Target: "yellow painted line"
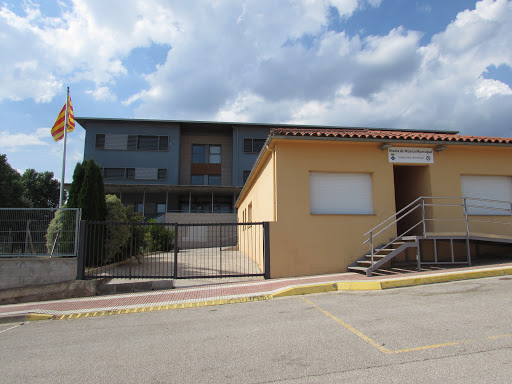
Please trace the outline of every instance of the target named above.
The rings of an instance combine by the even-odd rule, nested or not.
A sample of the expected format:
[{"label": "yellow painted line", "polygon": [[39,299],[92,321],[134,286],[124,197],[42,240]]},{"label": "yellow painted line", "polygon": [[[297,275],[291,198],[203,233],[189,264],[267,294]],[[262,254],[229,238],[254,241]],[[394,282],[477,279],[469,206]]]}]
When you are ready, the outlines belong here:
[{"label": "yellow painted line", "polygon": [[[464,340],[428,345],[416,347],[393,350],[388,349],[352,326],[338,318],[304,297],[301,297],[302,300],[311,305],[328,317],[335,321],[339,324],[359,337],[383,353],[390,354],[396,354],[405,353],[453,346],[479,341],[478,339],[470,340]],[[505,335],[489,336],[480,340],[494,340],[507,337],[512,337],[512,334],[503,334]]]},{"label": "yellow painted line", "polygon": [[391,353],[391,351],[381,345],[355,328],[336,317],[312,302],[303,297],[300,298],[311,305],[328,317],[332,319],[359,337],[366,342],[370,344],[384,353]]},{"label": "yellow painted line", "polygon": [[471,341],[458,341],[454,342],[450,342],[438,344],[422,346],[418,347],[402,349],[389,351],[388,353],[398,354],[401,353],[405,353],[424,350],[446,347],[458,345],[469,342]]}]

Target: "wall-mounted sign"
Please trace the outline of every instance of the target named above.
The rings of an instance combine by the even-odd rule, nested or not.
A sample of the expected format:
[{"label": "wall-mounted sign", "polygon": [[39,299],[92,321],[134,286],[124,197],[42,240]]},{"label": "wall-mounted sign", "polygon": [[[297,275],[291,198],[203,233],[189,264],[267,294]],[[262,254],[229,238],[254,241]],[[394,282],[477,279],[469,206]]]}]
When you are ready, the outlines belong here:
[{"label": "wall-mounted sign", "polygon": [[434,156],[432,148],[403,147],[389,147],[388,150],[388,156],[389,162],[394,163],[425,163],[427,164],[434,163]]}]

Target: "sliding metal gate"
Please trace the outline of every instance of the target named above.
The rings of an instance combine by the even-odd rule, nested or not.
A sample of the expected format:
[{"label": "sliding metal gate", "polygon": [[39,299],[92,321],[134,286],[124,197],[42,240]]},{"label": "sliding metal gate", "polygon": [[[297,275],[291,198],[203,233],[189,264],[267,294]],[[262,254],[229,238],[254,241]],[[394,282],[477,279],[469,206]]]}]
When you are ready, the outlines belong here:
[{"label": "sliding metal gate", "polygon": [[78,279],[113,278],[170,278],[179,279],[263,276],[269,279],[269,234],[268,223],[220,223],[210,224],[142,223],[81,222],[80,249],[78,261]]}]

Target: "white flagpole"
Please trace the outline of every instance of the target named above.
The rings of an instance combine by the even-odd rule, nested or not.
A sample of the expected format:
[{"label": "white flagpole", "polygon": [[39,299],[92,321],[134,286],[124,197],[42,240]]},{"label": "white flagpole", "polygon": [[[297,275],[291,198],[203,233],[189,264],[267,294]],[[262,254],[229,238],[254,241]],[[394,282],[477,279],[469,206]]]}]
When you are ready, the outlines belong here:
[{"label": "white flagpole", "polygon": [[68,121],[69,99],[69,86],[67,89],[67,94],[65,112],[64,133],[63,156],[62,175],[60,187],[60,191],[59,208],[62,208],[63,204],[64,192],[65,168],[66,151],[67,135]]}]

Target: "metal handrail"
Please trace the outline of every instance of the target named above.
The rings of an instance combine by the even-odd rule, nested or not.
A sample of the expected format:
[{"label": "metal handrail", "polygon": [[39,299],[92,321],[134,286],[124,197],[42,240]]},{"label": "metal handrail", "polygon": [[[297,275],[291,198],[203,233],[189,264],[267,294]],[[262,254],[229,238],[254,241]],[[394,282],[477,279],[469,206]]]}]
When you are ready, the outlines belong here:
[{"label": "metal handrail", "polygon": [[[497,224],[505,224],[510,225],[511,223],[489,220],[469,220],[468,208],[479,208],[510,213],[512,216],[512,202],[506,201],[479,198],[475,197],[445,197],[421,196],[416,199],[383,221],[362,236],[367,237],[369,234],[369,238],[363,241],[363,244],[370,242],[371,252],[371,266],[374,266],[375,245],[375,238],[387,229],[394,225],[404,218],[408,216],[418,208],[421,207],[421,220],[396,237],[384,246],[379,247],[380,250],[385,249],[395,242],[403,237],[419,225],[423,225],[423,237],[427,237],[426,224],[427,221],[464,221],[466,228],[466,236],[469,240],[470,232],[469,222],[481,222]],[[426,217],[425,207],[463,207],[463,218],[458,219],[447,219],[443,218],[439,219]],[[425,199],[436,200],[443,200],[452,199],[462,200],[461,204],[425,203]],[[506,204],[510,208],[503,208],[480,205],[469,204],[469,201],[486,202],[497,204]]]}]

